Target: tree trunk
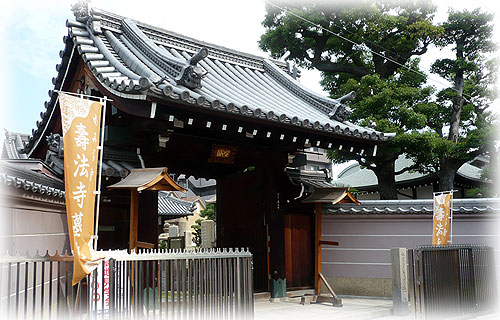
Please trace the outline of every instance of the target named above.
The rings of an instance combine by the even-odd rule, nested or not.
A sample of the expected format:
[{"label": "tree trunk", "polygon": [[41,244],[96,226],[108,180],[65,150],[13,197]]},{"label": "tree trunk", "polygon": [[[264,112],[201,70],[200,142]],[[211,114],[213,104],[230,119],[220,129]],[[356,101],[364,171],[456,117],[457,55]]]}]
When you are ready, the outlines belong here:
[{"label": "tree trunk", "polygon": [[440,160],[439,181],[439,191],[452,191],[454,186],[454,180],[456,173],[461,166],[465,161],[458,161],[453,159],[445,158]]},{"label": "tree trunk", "polygon": [[397,194],[397,190],[394,172],[395,172],[395,160],[391,161],[386,161],[377,163],[377,168],[373,169],[373,170],[376,175],[378,179],[378,189],[381,200],[397,200],[398,198]]}]

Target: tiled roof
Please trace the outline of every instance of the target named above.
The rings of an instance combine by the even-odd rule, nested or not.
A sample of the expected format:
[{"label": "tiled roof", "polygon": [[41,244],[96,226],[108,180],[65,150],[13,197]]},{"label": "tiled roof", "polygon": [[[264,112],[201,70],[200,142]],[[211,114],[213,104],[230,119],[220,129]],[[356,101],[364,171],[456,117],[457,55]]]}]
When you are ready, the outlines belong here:
[{"label": "tiled roof", "polygon": [[[375,174],[371,169],[363,168],[357,163],[355,163],[346,168],[338,175],[338,179],[333,181],[334,184],[340,186],[345,186],[357,188],[376,187],[378,184],[378,180]],[[457,173],[458,175],[470,180],[480,181],[481,169],[472,165],[466,163],[459,168]],[[397,183],[409,182],[427,177],[427,175],[414,171],[407,171],[395,177]],[[414,163],[412,160],[407,158],[402,154],[395,162],[395,170],[397,171],[410,166]]]},{"label": "tiled roof", "polygon": [[307,186],[311,188],[332,188],[336,186],[331,183],[331,177],[328,176],[327,172],[323,171],[302,170],[298,169],[291,168],[287,168],[286,171],[292,182],[297,183],[302,183]]},{"label": "tiled roof", "polygon": [[3,142],[1,157],[3,159],[26,159],[29,157],[24,152],[24,148],[29,139],[29,135],[25,134],[10,132],[5,129],[5,138]]},{"label": "tiled roof", "polygon": [[193,215],[193,211],[195,210],[196,206],[194,202],[182,200],[170,195],[168,192],[158,192],[158,215],[161,216],[176,216],[174,217]]},{"label": "tiled roof", "polygon": [[[116,96],[128,99],[144,100],[149,96],[181,104],[280,123],[284,125],[316,130],[351,139],[373,143],[390,139],[389,135],[345,121],[347,109],[343,99],[331,99],[317,94],[303,87],[287,73],[286,63],[274,61],[210,44],[134,21],[108,12],[92,9],[89,14],[78,16],[76,21],[67,21],[69,35],[64,38],[66,46],[60,54],[62,61],[56,67],[58,74],[53,80],[54,89],[60,90],[66,78],[69,63],[75,52],[80,55],[95,77],[109,92]],[[47,111],[41,114],[42,119],[36,125],[26,149],[31,151],[42,138],[45,128],[52,115],[57,96],[52,90],[48,92],[51,99],[46,104]]]},{"label": "tiled roof", "polygon": [[[433,199],[418,199],[416,200],[369,200],[361,201],[361,205],[347,204],[323,205],[323,214],[432,214],[433,210]],[[464,199],[453,199],[452,207],[454,213],[472,214],[487,213],[500,213],[500,199],[496,198],[466,198]]]},{"label": "tiled roof", "polygon": [[64,183],[60,180],[49,177],[47,175],[29,170],[5,161],[0,161],[0,184],[14,188],[41,194],[44,195],[59,198],[64,198],[65,194],[64,189]]}]

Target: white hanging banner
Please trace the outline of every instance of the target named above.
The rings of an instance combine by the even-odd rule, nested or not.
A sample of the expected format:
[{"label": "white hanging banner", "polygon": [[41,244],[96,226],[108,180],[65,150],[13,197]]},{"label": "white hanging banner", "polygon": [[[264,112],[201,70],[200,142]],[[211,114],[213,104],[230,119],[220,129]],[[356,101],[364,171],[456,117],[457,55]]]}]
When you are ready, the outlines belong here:
[{"label": "white hanging banner", "polygon": [[451,206],[452,192],[448,193],[434,194],[433,217],[433,230],[432,245],[446,245],[450,244],[451,218]]},{"label": "white hanging banner", "polygon": [[59,102],[61,113],[62,128],[64,145],[64,171],[66,206],[69,238],[74,257],[72,285],[76,284],[98,266],[102,258],[93,248],[94,222],[97,174],[98,152],[102,106],[101,102],[89,100],[63,93],[59,93]]}]

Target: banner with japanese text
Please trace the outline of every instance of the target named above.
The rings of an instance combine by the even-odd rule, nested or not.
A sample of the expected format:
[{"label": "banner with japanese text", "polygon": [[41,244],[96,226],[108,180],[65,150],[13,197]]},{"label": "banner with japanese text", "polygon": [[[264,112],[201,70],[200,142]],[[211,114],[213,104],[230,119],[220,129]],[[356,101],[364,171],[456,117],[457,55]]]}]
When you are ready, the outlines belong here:
[{"label": "banner with japanese text", "polygon": [[66,209],[70,242],[74,257],[74,263],[72,285],[76,284],[97,267],[101,259],[93,248],[94,220],[95,196],[97,176],[97,166],[99,155],[98,151],[101,114],[102,106],[100,102],[76,97],[66,94],[60,93],[59,98],[61,113],[64,148],[64,165]]},{"label": "banner with japanese text", "polygon": [[450,226],[451,222],[450,218],[451,210],[451,200],[452,194],[450,193],[444,194],[434,195],[433,216],[433,230],[432,245],[449,245],[450,230]]}]

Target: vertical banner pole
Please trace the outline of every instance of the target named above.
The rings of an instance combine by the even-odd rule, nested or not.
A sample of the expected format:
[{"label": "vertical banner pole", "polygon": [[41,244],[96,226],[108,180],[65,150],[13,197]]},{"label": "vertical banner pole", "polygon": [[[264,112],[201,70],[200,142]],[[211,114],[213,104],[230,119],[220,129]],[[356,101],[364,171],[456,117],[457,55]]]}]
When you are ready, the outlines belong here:
[{"label": "vertical banner pole", "polygon": [[94,250],[98,251],[97,250],[98,232],[99,221],[100,207],[101,189],[102,171],[102,167],[104,151],[104,142],[105,122],[106,112],[107,100],[106,96],[100,99],[103,106],[102,118],[101,123],[101,133],[99,151],[99,167],[97,187],[97,196],[96,213],[94,239]]}]

